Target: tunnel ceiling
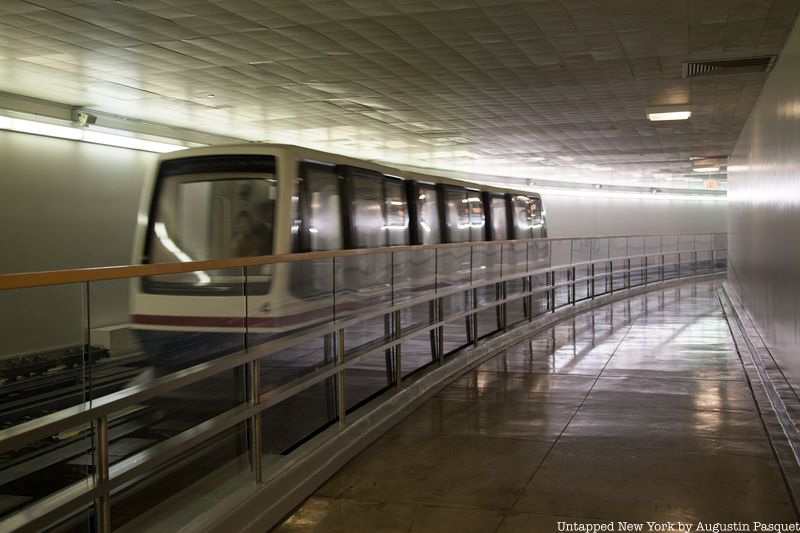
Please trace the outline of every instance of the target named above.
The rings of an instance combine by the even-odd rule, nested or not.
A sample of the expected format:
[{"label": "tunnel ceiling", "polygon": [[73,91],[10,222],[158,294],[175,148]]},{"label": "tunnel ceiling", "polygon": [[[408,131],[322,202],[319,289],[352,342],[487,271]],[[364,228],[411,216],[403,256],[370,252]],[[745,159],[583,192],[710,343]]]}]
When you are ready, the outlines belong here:
[{"label": "tunnel ceiling", "polygon": [[[294,143],[394,162],[499,174],[610,183],[702,186],[691,173],[689,157],[729,155],[768,74],[748,73],[683,79],[682,62],[778,55],[800,7],[798,0],[386,0],[1,0],[0,5],[0,90],[150,121],[253,140]],[[689,121],[652,123],[646,119],[646,107],[688,103],[694,113]]]}]

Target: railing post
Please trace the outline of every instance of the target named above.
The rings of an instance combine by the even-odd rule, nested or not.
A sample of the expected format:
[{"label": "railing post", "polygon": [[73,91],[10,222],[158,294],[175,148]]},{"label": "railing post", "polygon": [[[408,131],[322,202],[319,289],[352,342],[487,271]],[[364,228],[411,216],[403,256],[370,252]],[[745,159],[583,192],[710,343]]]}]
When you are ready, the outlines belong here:
[{"label": "railing post", "polygon": [[626,272],[625,274],[627,282],[626,284],[626,288],[629,289],[632,287],[631,274],[631,262],[630,257],[626,258]]},{"label": "railing post", "polygon": [[576,303],[576,288],[577,280],[576,271],[576,267],[573,266],[571,269],[572,282],[571,287],[572,303],[573,307]]},{"label": "railing post", "polygon": [[613,260],[609,259],[608,265],[609,271],[608,269],[609,274],[608,278],[609,282],[609,292],[613,294],[614,290],[614,277]]},{"label": "railing post", "polygon": [[596,294],[595,269],[595,262],[591,263],[591,299],[595,299]]},{"label": "railing post", "polygon": [[[401,344],[399,343],[394,346],[395,358],[395,384],[398,391],[401,387],[402,371]],[[394,339],[397,340],[401,338],[401,311],[397,309],[394,313]]]},{"label": "railing post", "polygon": [[345,342],[344,333],[344,328],[337,330],[337,346],[336,361],[339,368],[336,375],[337,383],[337,407],[340,428],[345,426],[346,422],[345,383],[345,378],[343,365],[344,361]]},{"label": "railing post", "polygon": [[551,287],[550,292],[551,312],[555,313],[556,307],[556,292],[555,285],[556,283],[555,278],[556,278],[554,268],[550,272],[550,281]]},{"label": "railing post", "polygon": [[[262,481],[262,467],[261,416],[260,412],[253,415],[250,420],[251,428],[251,446],[252,462],[255,475],[255,480],[259,485]],[[250,362],[251,394],[251,404],[255,406],[260,403],[261,390],[260,369],[260,360],[256,359]]]},{"label": "railing post", "polygon": [[438,337],[437,342],[438,360],[441,366],[444,362],[444,323],[443,325],[444,317],[444,302],[442,297],[437,297],[437,321],[442,323],[438,329]]},{"label": "railing post", "polygon": [[95,419],[96,425],[96,441],[95,445],[96,463],[96,471],[97,485],[100,490],[100,494],[97,501],[96,512],[97,529],[99,533],[110,533],[111,529],[110,520],[110,495],[106,485],[109,479],[108,427],[108,421],[105,415]]}]

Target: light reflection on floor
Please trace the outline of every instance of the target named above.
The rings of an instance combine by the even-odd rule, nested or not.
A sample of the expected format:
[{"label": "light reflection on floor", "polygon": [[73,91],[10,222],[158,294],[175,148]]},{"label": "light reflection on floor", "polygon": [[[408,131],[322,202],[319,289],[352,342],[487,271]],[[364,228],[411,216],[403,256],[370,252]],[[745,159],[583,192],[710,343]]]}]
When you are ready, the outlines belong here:
[{"label": "light reflection on floor", "polygon": [[276,531],[556,531],[557,520],[580,521],[792,521],[797,520],[769,445],[717,297],[715,283],[708,282],[664,290],[613,304],[559,325],[504,352],[458,380],[430,400],[344,468],[282,524]]}]

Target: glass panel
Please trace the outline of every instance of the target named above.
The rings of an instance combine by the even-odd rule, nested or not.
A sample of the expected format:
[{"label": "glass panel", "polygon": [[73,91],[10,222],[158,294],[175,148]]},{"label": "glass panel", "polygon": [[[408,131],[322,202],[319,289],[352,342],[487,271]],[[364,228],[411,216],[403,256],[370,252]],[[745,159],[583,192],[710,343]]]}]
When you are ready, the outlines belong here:
[{"label": "glass panel", "polygon": [[371,308],[391,304],[391,254],[374,254],[359,256],[349,256],[336,258],[336,280],[335,317],[338,319],[351,314],[365,311]]},{"label": "glass panel", "polygon": [[[203,293],[199,295],[190,287],[174,287],[169,295],[148,293],[140,290],[141,286],[163,285],[162,278],[170,276],[156,276],[132,281],[132,299],[130,309],[132,326],[154,375],[161,375],[207,361],[225,354],[241,350],[245,347],[245,306],[243,269],[237,268],[224,270],[191,272],[197,278],[213,279],[224,286],[219,296],[210,299]],[[249,288],[252,293],[266,293],[265,282],[260,281]]]},{"label": "glass panel", "polygon": [[337,392],[334,378],[329,378],[307,388],[293,396],[263,411],[261,415],[262,446],[263,454],[262,458],[265,471],[278,465],[280,457],[286,455],[320,431],[338,420],[337,413]]},{"label": "glass panel", "polygon": [[503,244],[503,276],[506,277],[527,272],[527,247],[526,243],[510,243],[508,244]]},{"label": "glass panel", "polygon": [[468,284],[470,280],[471,258],[470,246],[447,248],[436,250],[438,258],[437,263],[437,290],[457,285]]},{"label": "glass panel", "polygon": [[345,371],[345,390],[346,408],[348,412],[353,410],[365,403],[394,383],[394,362],[391,352],[387,351],[369,357],[359,362]]},{"label": "glass panel", "polygon": [[334,344],[332,335],[327,335],[302,342],[282,350],[275,351],[260,359],[261,386],[262,392],[271,391],[287,383],[305,376],[328,365],[334,361]]},{"label": "glass panel", "polygon": [[[248,290],[248,312],[250,331],[254,333],[283,333],[325,322],[333,319],[333,301],[334,259],[329,259],[286,263],[277,265],[248,267],[248,278],[253,275],[252,270],[273,269],[276,277],[275,289],[266,296],[252,295]],[[287,284],[284,280],[288,280],[289,291],[286,290]],[[261,327],[268,328],[262,331]]]},{"label": "glass panel", "polygon": [[403,378],[436,360],[433,339],[430,334],[426,333],[412,337],[402,343],[401,361],[402,373]]},{"label": "glass panel", "polygon": [[665,235],[662,238],[662,249],[664,253],[664,262],[663,275],[664,279],[671,279],[677,277],[678,273],[678,265],[679,257],[677,253],[679,244],[677,236]]},{"label": "glass panel", "polygon": [[694,235],[682,235],[678,237],[678,247],[679,251],[693,251],[695,248],[695,239]]},{"label": "glass panel", "polygon": [[475,284],[497,279],[501,276],[501,253],[502,249],[500,244],[487,244],[476,245],[472,247],[472,282]]},{"label": "glass panel", "polygon": [[550,248],[552,265],[555,266],[568,265],[572,263],[571,257],[572,247],[572,240],[556,240],[550,242]]},{"label": "glass panel", "polygon": [[572,241],[572,263],[581,263],[590,261],[591,255],[591,239],[577,239]]},{"label": "glass panel", "polygon": [[307,167],[305,176],[308,195],[307,200],[309,217],[307,228],[310,252],[343,249],[341,226],[340,199],[339,194],[339,178],[331,171],[321,169],[314,167]]},{"label": "glass panel", "polygon": [[241,424],[209,440],[202,443],[169,464],[142,478],[112,496],[111,505],[112,530],[125,526],[134,531],[177,531],[213,506],[219,504],[234,491],[253,480],[246,426]]},{"label": "glass panel", "polygon": [[627,237],[620,237],[616,238],[609,238],[609,258],[622,258],[627,257],[628,253],[627,244]]},{"label": "glass panel", "polygon": [[437,191],[435,187],[429,186],[420,186],[418,200],[419,235],[421,244],[434,244],[442,242],[439,218],[439,208],[437,200]]},{"label": "glass panel", "polygon": [[0,291],[0,313],[2,317],[2,333],[0,337],[0,427],[8,428],[44,414],[80,404],[85,400],[95,364],[108,361],[108,350],[102,346],[92,347],[86,337],[87,311],[84,284]]},{"label": "glass panel", "polygon": [[409,244],[409,219],[407,206],[404,189],[401,182],[388,180],[384,182],[385,194],[386,218],[385,227],[387,235],[387,243],[389,246]]},{"label": "glass panel", "polygon": [[[277,190],[274,174],[257,176],[195,174],[186,176],[173,176],[161,180],[154,220],[150,228],[149,243],[149,262],[155,263],[196,261],[222,258],[265,255],[272,253],[274,206]],[[195,282],[192,274],[179,274],[170,279],[174,282]]]},{"label": "glass panel", "polygon": [[[95,461],[94,430],[92,424],[84,424],[49,436],[40,440],[29,442],[17,449],[0,454],[0,517],[4,517],[57,492],[71,485],[91,478],[94,472]],[[108,438],[113,438],[113,427]],[[92,484],[87,484],[86,489],[90,488]]]},{"label": "glass panel", "polygon": [[549,268],[552,263],[551,248],[552,248],[551,244],[558,241],[549,241],[542,240],[528,243],[528,267],[529,271],[539,270]]},{"label": "glass panel", "polygon": [[467,194],[464,189],[452,187],[445,187],[445,219],[447,227],[448,242],[470,242],[470,212],[468,204]]},{"label": "glass panel", "polygon": [[591,260],[600,260],[608,258],[609,246],[608,239],[602,238],[596,238],[591,240],[590,249]]},{"label": "glass panel", "polygon": [[385,218],[383,208],[383,184],[379,180],[356,176],[352,178],[353,241],[354,247],[381,247],[386,246]]},{"label": "glass panel", "polygon": [[492,240],[504,240],[508,239],[507,217],[506,208],[506,201],[504,197],[500,196],[492,196],[490,202],[491,200],[492,237]]},{"label": "glass panel", "polygon": [[435,287],[436,251],[429,250],[417,250],[405,252],[398,252],[393,254],[393,287],[394,291],[393,300],[395,304],[411,298],[424,296]]},{"label": "glass panel", "polygon": [[[526,303],[525,298],[518,298],[518,299],[508,302],[506,306],[506,316],[508,325],[512,325],[522,320],[527,316],[526,311]],[[521,296],[525,290],[526,283],[524,279],[514,279],[506,282],[506,294],[508,298],[512,298],[516,296]]]}]

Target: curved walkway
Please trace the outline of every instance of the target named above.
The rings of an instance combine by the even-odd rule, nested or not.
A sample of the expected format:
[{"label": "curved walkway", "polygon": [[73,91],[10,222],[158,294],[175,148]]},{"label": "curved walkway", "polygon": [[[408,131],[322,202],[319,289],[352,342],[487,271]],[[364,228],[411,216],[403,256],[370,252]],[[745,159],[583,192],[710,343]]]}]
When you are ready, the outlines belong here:
[{"label": "curved walkway", "polygon": [[525,532],[558,531],[558,522],[574,523],[615,522],[794,522],[797,518],[762,424],[716,293],[717,283],[706,282],[654,292],[609,305],[566,322],[499,355],[447,387],[342,469],[274,531],[376,532],[381,531]]}]

